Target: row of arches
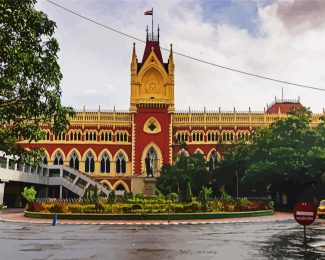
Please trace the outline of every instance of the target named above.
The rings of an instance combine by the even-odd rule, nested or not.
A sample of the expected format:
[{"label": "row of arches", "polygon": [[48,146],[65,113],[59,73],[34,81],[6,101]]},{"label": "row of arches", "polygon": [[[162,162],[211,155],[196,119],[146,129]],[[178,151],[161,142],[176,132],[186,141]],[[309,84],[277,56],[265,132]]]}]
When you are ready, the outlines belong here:
[{"label": "row of arches", "polygon": [[[57,134],[53,134],[53,140],[58,141],[83,141],[81,140],[88,141],[95,141],[112,142],[115,136],[115,141],[118,142],[128,142],[129,140],[129,135],[128,131],[124,130],[118,130],[114,132],[111,130],[102,130],[99,132],[96,130],[85,130],[83,133],[82,130],[70,130],[68,133],[64,132]],[[42,140],[49,141],[51,140],[51,134],[50,130],[45,130],[45,133],[42,139]]]},{"label": "row of arches", "polygon": [[120,180],[116,182],[113,184],[109,183],[111,182],[107,180],[103,180],[99,183],[102,184],[107,190],[124,191],[130,192],[129,186],[122,180]]},{"label": "row of arches", "polygon": [[[52,161],[54,165],[60,165],[67,164],[71,168],[78,170],[80,170],[82,164],[84,172],[89,173],[99,172],[102,173],[112,173],[114,167],[114,173],[121,173],[125,174],[127,170],[127,165],[128,159],[127,155],[123,150],[119,150],[114,156],[106,149],[101,152],[98,157],[93,150],[89,149],[81,156],[81,155],[77,149],[72,149],[66,157],[64,153],[61,149],[57,149],[57,150],[53,152],[51,156],[47,155],[42,160],[43,164],[48,164],[48,161]],[[98,163],[98,169],[95,168],[96,162]]]},{"label": "row of arches", "polygon": [[236,132],[233,130],[224,130],[220,132],[216,130],[210,130],[205,133],[203,130],[195,130],[191,132],[187,130],[183,130],[181,131],[177,131],[175,136],[176,136],[177,141],[184,142],[189,142],[191,136],[191,142],[219,142],[228,143],[240,141],[249,141],[251,133],[247,130],[239,130]]}]

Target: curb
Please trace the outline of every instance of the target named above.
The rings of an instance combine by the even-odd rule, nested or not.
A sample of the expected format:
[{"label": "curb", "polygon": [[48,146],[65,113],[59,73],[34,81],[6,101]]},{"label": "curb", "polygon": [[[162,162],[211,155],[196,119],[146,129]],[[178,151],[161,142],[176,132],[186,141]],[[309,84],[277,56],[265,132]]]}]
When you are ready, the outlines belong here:
[{"label": "curb", "polygon": [[[268,222],[278,222],[282,221],[293,220],[293,218],[282,218],[278,219],[266,219],[244,220],[221,221],[201,221],[179,222],[143,222],[92,222],[94,223],[88,222],[70,222],[58,221],[57,225],[107,225],[128,226],[157,226],[180,225],[191,225],[226,224],[231,224],[238,223],[236,224],[245,223]],[[18,223],[41,224],[46,224],[50,225],[53,221],[44,222],[46,221],[37,221],[39,222],[32,221],[12,220],[8,220],[1,218],[0,217],[0,222]]]},{"label": "curb", "polygon": [[[203,220],[209,221],[210,220],[240,218],[248,218],[252,217],[261,218],[266,216],[270,216],[274,215],[274,210],[264,210],[262,211],[231,212],[227,212],[191,213],[174,213],[170,215],[163,213],[152,213],[143,215],[139,214],[104,214],[88,213],[84,214],[74,213],[57,213],[57,217],[61,220],[93,221],[92,220],[98,221],[129,222],[134,222],[138,221],[143,222],[150,221],[159,222],[163,221],[188,222]],[[33,212],[25,211],[24,214],[25,217],[39,219],[53,219],[53,213],[49,213]]]}]

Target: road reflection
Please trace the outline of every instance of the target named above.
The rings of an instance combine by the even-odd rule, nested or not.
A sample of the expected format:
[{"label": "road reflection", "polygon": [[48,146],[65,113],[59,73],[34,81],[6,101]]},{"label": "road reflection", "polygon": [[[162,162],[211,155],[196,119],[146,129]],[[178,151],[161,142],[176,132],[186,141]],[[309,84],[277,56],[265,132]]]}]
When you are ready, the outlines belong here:
[{"label": "road reflection", "polygon": [[84,225],[59,225],[55,227],[45,224],[41,225],[34,224],[12,223],[0,222],[0,241],[1,259],[132,259],[232,259],[321,259],[325,254],[325,222],[316,224],[307,228],[308,246],[303,248],[303,228],[293,221],[282,221],[280,222],[268,222],[194,225],[144,226]]}]

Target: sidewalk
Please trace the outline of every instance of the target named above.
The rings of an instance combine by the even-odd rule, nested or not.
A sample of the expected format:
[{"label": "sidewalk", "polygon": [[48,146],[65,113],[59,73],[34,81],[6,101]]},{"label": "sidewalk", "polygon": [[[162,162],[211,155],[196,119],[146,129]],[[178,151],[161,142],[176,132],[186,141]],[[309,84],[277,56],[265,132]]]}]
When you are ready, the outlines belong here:
[{"label": "sidewalk", "polygon": [[[172,225],[185,224],[191,225],[198,224],[215,224],[238,223],[268,222],[277,221],[292,220],[294,219],[292,213],[277,212],[273,215],[269,216],[254,217],[236,218],[210,219],[190,220],[179,220],[175,221],[159,220],[147,220],[143,221],[135,220],[95,220],[61,220],[58,218],[57,222],[60,224],[90,225],[155,225],[163,225],[174,224]],[[4,210],[0,216],[0,221],[11,222],[26,223],[47,224],[51,224],[52,220],[48,219],[44,219],[30,218],[24,217],[24,213],[20,210]]]}]

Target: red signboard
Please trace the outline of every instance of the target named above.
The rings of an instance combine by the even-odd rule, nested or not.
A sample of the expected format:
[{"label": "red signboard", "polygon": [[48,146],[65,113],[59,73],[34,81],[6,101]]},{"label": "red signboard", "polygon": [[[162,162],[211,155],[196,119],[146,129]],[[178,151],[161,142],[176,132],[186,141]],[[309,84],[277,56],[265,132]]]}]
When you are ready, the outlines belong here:
[{"label": "red signboard", "polygon": [[295,205],[293,212],[295,220],[300,224],[305,226],[308,225],[312,224],[316,218],[317,209],[313,204],[306,202],[300,202]]}]

